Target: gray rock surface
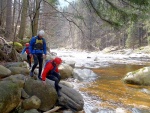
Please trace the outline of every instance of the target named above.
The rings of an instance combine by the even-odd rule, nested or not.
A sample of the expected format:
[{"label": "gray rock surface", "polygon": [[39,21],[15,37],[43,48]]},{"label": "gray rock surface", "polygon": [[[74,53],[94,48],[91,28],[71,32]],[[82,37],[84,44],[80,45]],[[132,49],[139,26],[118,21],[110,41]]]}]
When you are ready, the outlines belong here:
[{"label": "gray rock surface", "polygon": [[24,89],[27,94],[31,96],[35,95],[36,96],[41,100],[41,105],[39,109],[43,111],[47,111],[53,107],[56,103],[57,99],[57,95],[55,90],[53,86],[47,83],[45,86],[42,82],[43,81],[38,80],[34,80],[30,78],[27,80],[26,80],[25,84]]}]

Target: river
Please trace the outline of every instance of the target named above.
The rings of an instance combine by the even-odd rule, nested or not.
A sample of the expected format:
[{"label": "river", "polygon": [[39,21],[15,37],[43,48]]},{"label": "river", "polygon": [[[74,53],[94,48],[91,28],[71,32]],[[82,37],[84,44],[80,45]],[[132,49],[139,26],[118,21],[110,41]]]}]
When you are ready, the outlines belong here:
[{"label": "river", "polygon": [[79,91],[82,95],[84,99],[85,105],[84,104],[84,109],[86,113],[150,113],[150,86],[144,86],[132,85],[123,83],[121,79],[124,77],[127,72],[133,71],[149,65],[149,61],[150,61],[149,57],[142,57],[137,55],[133,57],[126,55],[107,55],[100,53],[76,52],[78,51],[73,52],[71,51],[62,51],[54,50],[57,54],[59,56],[64,60],[66,61],[71,60],[75,62],[76,62],[76,68],[89,68],[98,75],[95,79],[79,82],[75,82],[72,80],[71,82],[76,86],[75,89]]},{"label": "river", "polygon": [[[94,104],[93,108],[89,111],[95,110],[95,112],[96,113],[140,113],[150,113],[150,94],[146,94],[145,91],[149,90],[150,92],[150,86],[145,86],[131,85],[123,83],[121,80],[127,72],[133,71],[138,69],[144,67],[144,65],[132,65],[124,64],[126,65],[120,64],[116,65],[116,64],[108,67],[96,69],[93,69],[94,72],[98,75],[99,75],[98,79],[97,79],[93,82],[92,82],[85,87],[80,89],[83,92],[85,92],[90,95],[99,98],[99,102],[96,102],[96,108]],[[89,107],[85,108],[88,112],[88,108]],[[94,112],[90,112],[93,113],[95,113]]]}]

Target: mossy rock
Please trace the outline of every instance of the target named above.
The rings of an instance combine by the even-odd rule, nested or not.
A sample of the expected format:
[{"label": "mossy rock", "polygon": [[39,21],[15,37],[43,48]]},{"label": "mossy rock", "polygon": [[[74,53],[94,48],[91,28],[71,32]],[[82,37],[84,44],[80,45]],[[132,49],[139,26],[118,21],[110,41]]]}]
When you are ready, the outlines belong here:
[{"label": "mossy rock", "polygon": [[21,88],[16,84],[10,81],[1,81],[0,84],[0,113],[9,113],[18,106],[21,101]]},{"label": "mossy rock", "polygon": [[[22,44],[18,42],[14,42],[14,45],[15,49],[19,52],[21,52],[23,48],[23,45]],[[12,46],[13,42],[9,42],[10,46],[11,44]]]},{"label": "mossy rock", "polygon": [[25,44],[30,42],[30,38],[22,38],[24,39],[19,41],[22,45],[26,45]]},{"label": "mossy rock", "polygon": [[130,84],[143,85],[150,85],[150,73],[149,75],[150,71],[150,67],[146,67],[142,68],[132,72],[128,72],[124,78],[122,80],[126,83]]}]

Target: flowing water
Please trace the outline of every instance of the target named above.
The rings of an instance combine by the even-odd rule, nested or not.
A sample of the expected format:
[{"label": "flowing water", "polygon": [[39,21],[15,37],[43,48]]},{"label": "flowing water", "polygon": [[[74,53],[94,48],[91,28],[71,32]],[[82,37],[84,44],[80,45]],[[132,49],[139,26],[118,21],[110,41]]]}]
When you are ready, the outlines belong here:
[{"label": "flowing water", "polygon": [[[133,71],[146,66],[142,65],[138,65],[120,64],[117,64],[113,65],[109,65],[111,66],[95,69],[92,70],[98,75],[98,78],[94,81],[87,84],[86,83],[86,87],[80,88],[80,90],[83,94],[84,91],[85,106],[85,109],[86,113],[132,113],[150,113],[150,86],[145,86],[131,85],[123,83],[121,79],[124,77],[127,72]],[[92,97],[90,98],[92,99],[85,98],[88,96]]]},{"label": "flowing water", "polygon": [[77,90],[82,94],[84,101],[84,109],[86,113],[150,113],[150,86],[143,86],[127,84],[123,83],[121,79],[124,77],[127,72],[130,72],[141,68],[150,65],[150,58],[149,56],[140,54],[140,56],[138,55],[131,54],[130,56],[128,55],[113,55],[98,53],[91,53],[75,51],[70,51],[54,50],[57,54],[59,56],[64,60],[62,61],[68,61],[70,60],[75,62],[75,67],[78,68],[91,68],[98,76],[96,79],[88,80],[80,82],[73,80],[72,79],[68,80],[74,84],[76,90]]}]

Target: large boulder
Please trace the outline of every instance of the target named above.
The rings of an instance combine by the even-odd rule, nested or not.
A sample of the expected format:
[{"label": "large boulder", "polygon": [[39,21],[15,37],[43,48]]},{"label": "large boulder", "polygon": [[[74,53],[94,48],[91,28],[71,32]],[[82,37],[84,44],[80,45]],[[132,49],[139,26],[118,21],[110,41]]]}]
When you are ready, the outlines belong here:
[{"label": "large boulder", "polygon": [[146,67],[142,68],[132,72],[128,72],[126,75],[123,79],[124,82],[127,83],[131,84],[146,85],[150,85],[150,67]]},{"label": "large boulder", "polygon": [[39,109],[43,111],[47,111],[51,109],[55,104],[57,100],[57,94],[53,86],[47,83],[45,86],[42,82],[43,81],[35,80],[28,78],[28,80],[26,80],[25,84],[24,89],[27,94],[31,96],[35,95],[36,96],[41,100],[41,105]]},{"label": "large boulder", "polygon": [[10,67],[9,70],[11,70],[11,74],[13,75],[18,74],[29,75],[30,72],[29,69],[22,67]]},{"label": "large boulder", "polygon": [[1,64],[0,67],[0,78],[3,78],[11,75],[11,71],[3,66]]},{"label": "large boulder", "polygon": [[16,84],[10,81],[1,81],[0,84],[0,112],[3,113],[8,113],[12,111],[12,110],[18,106],[21,101],[21,88]]},{"label": "large boulder", "polygon": [[76,79],[80,80],[80,81],[92,79],[98,76],[91,70],[89,69],[74,69],[73,72],[73,77]]},{"label": "large boulder", "polygon": [[59,99],[59,104],[69,109],[70,109],[75,112],[78,111],[84,110],[83,109],[84,103],[82,95],[80,93],[73,89],[64,85],[60,84],[60,86],[63,88],[60,90],[61,96]]},{"label": "large boulder", "polygon": [[72,77],[73,68],[67,64],[62,64],[59,66],[59,70],[61,75],[61,79],[64,79]]}]

